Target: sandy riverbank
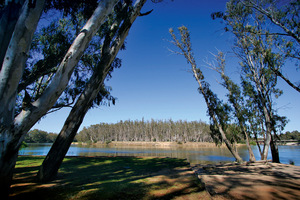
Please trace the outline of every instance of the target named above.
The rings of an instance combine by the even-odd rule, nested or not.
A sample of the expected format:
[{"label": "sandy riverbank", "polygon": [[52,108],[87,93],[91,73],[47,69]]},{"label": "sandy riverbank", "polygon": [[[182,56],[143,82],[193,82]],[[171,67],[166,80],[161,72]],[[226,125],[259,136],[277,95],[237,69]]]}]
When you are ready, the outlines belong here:
[{"label": "sandy riverbank", "polygon": [[[170,142],[123,142],[111,141],[113,142],[105,143],[97,143],[93,144],[81,143],[73,143],[76,144],[87,145],[104,146],[115,147],[113,146],[122,147],[128,147],[126,146],[135,147],[150,147],[169,148],[204,148],[206,147],[211,148],[216,147],[216,144],[215,143],[203,142],[188,142],[184,143]],[[224,144],[219,147],[223,148],[226,147]],[[240,145],[244,145],[242,144],[237,144]]]}]

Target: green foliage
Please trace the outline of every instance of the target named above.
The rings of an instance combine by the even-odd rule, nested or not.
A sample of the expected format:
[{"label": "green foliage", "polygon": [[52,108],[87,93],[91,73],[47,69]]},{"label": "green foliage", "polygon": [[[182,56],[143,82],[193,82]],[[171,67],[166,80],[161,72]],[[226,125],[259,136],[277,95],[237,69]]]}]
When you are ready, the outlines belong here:
[{"label": "green foliage", "polygon": [[[74,39],[79,33],[82,27],[92,14],[98,3],[98,0],[88,1],[77,1],[68,2],[57,0],[47,1],[42,18],[49,18],[53,21],[41,23],[35,34],[31,47],[29,58],[26,65],[23,76],[18,89],[19,93],[16,108],[17,114],[24,108],[24,100],[31,102],[39,98],[52,80],[60,63],[61,63]],[[109,28],[119,15],[117,11],[118,7],[116,6],[115,11],[116,15],[110,15],[92,40],[79,61],[71,77],[67,87],[50,112],[52,112],[63,107],[69,107],[73,104],[84,89],[87,83],[91,77],[96,66],[101,60],[101,50],[104,38],[110,30]],[[101,90],[97,95],[92,106],[108,105],[115,103],[116,98],[110,95],[111,88],[103,84]],[[109,72],[106,78],[109,79],[113,70],[121,66],[121,60],[116,58],[111,65]],[[24,99],[27,92],[29,99]]]},{"label": "green foliage", "polygon": [[[229,134],[231,133],[226,131],[231,121],[231,115],[232,109],[225,101],[225,103],[220,99],[217,96],[210,88],[209,83],[205,79],[201,69],[197,65],[193,53],[191,45],[190,36],[188,29],[184,26],[178,28],[180,35],[180,39],[177,39],[173,29],[170,29],[169,31],[173,39],[174,40],[170,42],[180,49],[180,52],[175,52],[184,56],[186,59],[188,64],[190,64],[194,78],[195,78],[199,86],[198,91],[204,98],[208,109],[207,110],[208,115],[210,118],[210,124],[211,136],[216,144],[220,144],[224,141],[232,153],[234,150],[231,145],[232,144],[237,142],[234,136]],[[220,63],[219,67],[223,66],[225,61],[219,59]],[[227,139],[228,135],[231,139],[229,140]],[[234,153],[234,156],[238,155]]]},{"label": "green foliage", "polygon": [[150,141],[163,142],[167,141],[174,142],[211,142],[212,140],[209,134],[209,127],[206,123],[199,121],[200,122],[195,121],[189,122],[180,120],[175,122],[171,120],[165,121],[153,121],[155,120],[147,121],[132,121],[129,120],[125,121],[121,121],[115,124],[111,124],[103,123],[91,126],[87,128],[85,127],[79,133],[76,137],[79,142],[91,142],[93,143],[98,142],[117,141]]},{"label": "green foliage", "polygon": [[219,18],[224,20],[225,24],[225,30],[234,33],[240,39],[239,43],[252,54],[258,53],[256,56],[262,55],[262,62],[269,65],[269,68],[275,75],[280,77],[293,88],[300,92],[299,82],[293,82],[283,74],[285,62],[288,60],[295,64],[296,68],[299,69],[300,53],[300,30],[299,26],[300,20],[300,4],[298,0],[286,1],[265,0],[261,1],[245,0],[247,1],[231,0],[226,5],[226,12],[217,12],[212,14],[212,18],[215,19]]},{"label": "green foliage", "polygon": [[76,23],[78,19],[77,13],[82,13],[82,18],[87,19],[92,15],[94,10],[97,6],[98,2],[98,0],[74,0],[70,1],[58,0],[47,0],[46,3],[45,8],[45,12],[48,12],[54,9],[54,10],[58,10],[63,12],[63,16],[69,16],[71,19],[72,23]]},{"label": "green foliage", "polygon": [[29,131],[25,137],[25,142],[28,143],[53,143],[55,140],[57,136],[57,134],[53,133],[48,133],[45,131],[40,130],[36,129]]},{"label": "green foliage", "polygon": [[300,143],[300,132],[296,130],[295,130],[291,132],[287,131],[286,133],[278,135],[280,136],[278,137],[282,140],[298,140]]},{"label": "green foliage", "polygon": [[20,149],[22,149],[28,147],[27,143],[24,141],[22,141],[22,143],[20,147]]},{"label": "green foliage", "polygon": [[[237,117],[241,119],[244,118],[250,123],[250,129],[255,133],[260,133],[259,128],[263,123],[267,124],[271,124],[271,128],[274,133],[282,131],[287,121],[285,117],[278,116],[278,115],[273,107],[273,99],[279,97],[283,91],[276,87],[277,85],[277,73],[274,72],[283,66],[285,58],[283,54],[277,49],[276,45],[280,34],[274,33],[270,25],[271,21],[272,21],[266,13],[261,12],[260,9],[267,9],[271,12],[272,8],[279,10],[275,5],[275,1],[259,1],[261,2],[231,0],[227,4],[227,9],[225,13],[217,13],[213,14],[213,18],[222,18],[226,25],[226,30],[232,32],[235,36],[235,44],[234,49],[235,53],[241,60],[242,74],[241,78],[242,82],[243,93],[246,97],[246,104],[247,110],[242,111]],[[240,93],[236,93],[238,88],[230,83],[232,94],[237,94],[228,98],[232,102],[239,98],[242,100]]]}]

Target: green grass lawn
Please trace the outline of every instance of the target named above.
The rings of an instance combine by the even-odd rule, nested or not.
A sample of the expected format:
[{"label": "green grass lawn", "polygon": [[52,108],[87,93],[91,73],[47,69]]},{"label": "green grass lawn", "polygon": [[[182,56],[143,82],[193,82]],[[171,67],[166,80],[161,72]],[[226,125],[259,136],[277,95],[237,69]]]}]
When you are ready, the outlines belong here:
[{"label": "green grass lawn", "polygon": [[17,162],[10,197],[12,199],[54,199],[58,200],[63,199],[137,199],[199,199],[208,198],[207,194],[200,182],[190,169],[188,164],[185,160],[170,158],[152,158],[130,157],[66,157],[55,180],[45,184],[35,182],[35,176],[44,158],[40,157],[20,156]]}]

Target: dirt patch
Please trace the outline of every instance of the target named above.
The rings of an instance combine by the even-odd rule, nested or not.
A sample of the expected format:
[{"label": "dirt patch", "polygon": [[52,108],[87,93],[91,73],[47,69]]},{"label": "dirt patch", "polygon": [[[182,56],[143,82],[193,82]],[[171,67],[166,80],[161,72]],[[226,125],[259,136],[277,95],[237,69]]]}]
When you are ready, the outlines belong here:
[{"label": "dirt patch", "polygon": [[152,197],[149,199],[183,199],[187,200],[210,199],[210,195],[204,188],[195,177],[194,172],[187,167],[185,168],[181,168],[171,169],[165,169],[153,174],[143,182],[147,185],[150,185],[152,188],[149,194]]},{"label": "dirt patch", "polygon": [[272,163],[257,162],[255,163],[247,163],[239,165],[235,164],[213,165],[197,165],[193,167],[193,169],[205,186],[207,191],[211,194],[212,198],[235,199],[288,199],[300,199],[300,167],[291,165]]}]

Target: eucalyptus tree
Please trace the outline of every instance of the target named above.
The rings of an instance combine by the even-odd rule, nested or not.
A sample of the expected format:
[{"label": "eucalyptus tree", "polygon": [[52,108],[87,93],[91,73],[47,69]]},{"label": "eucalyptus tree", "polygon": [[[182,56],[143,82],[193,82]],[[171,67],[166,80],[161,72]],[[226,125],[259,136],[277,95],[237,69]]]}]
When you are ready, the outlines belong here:
[{"label": "eucalyptus tree", "polygon": [[[300,53],[300,29],[299,25],[300,21],[300,1],[298,0],[285,1],[267,0],[260,1],[246,0],[241,0],[241,3],[245,6],[251,8],[253,13],[260,16],[261,20],[270,22],[264,27],[266,33],[262,33],[271,35],[275,41],[276,50],[283,54],[285,58],[288,58],[292,60],[297,63],[296,68],[299,69]],[[299,81],[294,83],[285,75],[283,66],[278,66],[272,68],[276,75],[280,77],[289,85],[297,91],[300,92],[300,85]],[[271,30],[270,25],[272,28]]]},{"label": "eucalyptus tree", "polygon": [[[252,103],[257,107],[257,111],[260,112],[263,117],[264,126],[262,130],[265,130],[265,140],[264,147],[262,151],[262,158],[263,160],[267,159],[269,145],[271,148],[273,162],[279,162],[279,156],[278,149],[276,144],[277,134],[276,126],[279,124],[284,125],[285,123],[284,117],[279,117],[274,108],[274,98],[279,97],[282,93],[282,91],[276,87],[277,83],[277,75],[273,69],[277,69],[283,66],[284,58],[280,53],[273,50],[276,41],[267,28],[268,23],[262,16],[254,12],[251,7],[245,5],[243,1],[233,0],[227,3],[227,8],[225,13],[221,15],[226,25],[226,30],[232,32],[235,37],[235,45],[233,48],[234,52],[241,61],[242,75],[245,83],[244,86],[248,85],[246,89],[251,89],[251,91],[246,91],[252,99]],[[215,12],[214,17],[220,14]]]},{"label": "eucalyptus tree", "polygon": [[104,81],[108,74],[112,69],[112,64],[118,52],[123,45],[130,28],[135,20],[140,14],[140,12],[146,0],[137,0],[133,7],[130,2],[119,2],[115,7],[111,22],[107,22],[109,26],[106,31],[102,47],[100,53],[100,59],[94,64],[96,65],[90,78],[83,91],[76,101],[61,131],[46,157],[42,165],[38,174],[39,181],[49,181],[55,177],[60,166],[83,120],[85,115],[97,97],[102,88]]},{"label": "eucalyptus tree", "polygon": [[220,74],[221,78],[224,81],[220,84],[228,90],[228,94],[226,96],[228,97],[228,101],[229,101],[233,108],[233,114],[239,126],[240,131],[243,135],[245,139],[249,154],[249,160],[252,162],[256,161],[253,151],[250,144],[250,135],[248,131],[247,124],[249,124],[248,118],[249,116],[249,111],[247,107],[246,108],[245,100],[243,96],[239,85],[233,82],[233,81],[230,77],[226,75],[225,70],[226,62],[225,55],[222,51],[218,51],[218,54],[214,56],[217,63],[216,65],[214,62],[206,62],[209,66],[212,69],[216,71]]},{"label": "eucalyptus tree", "polygon": [[[290,68],[294,64],[296,69],[299,70],[300,52],[300,31],[299,27],[300,19],[300,4],[299,0],[284,1],[268,0],[257,1],[251,0],[232,0],[227,3],[227,10],[236,6],[245,9],[246,13],[239,13],[242,19],[246,15],[254,17],[249,19],[244,18],[248,23],[242,31],[249,34],[254,33],[263,37],[266,36],[273,39],[273,43],[269,50],[268,62],[275,62],[279,55],[285,62],[290,61],[288,65],[283,64],[275,66],[271,65],[271,69],[276,75],[281,78],[290,86],[297,91],[300,92],[300,85],[299,80],[295,81],[290,79],[287,74],[287,67]],[[217,12],[212,14],[213,18],[221,17],[226,21],[227,17],[231,17],[233,15],[237,15],[238,13],[229,13]],[[253,21],[259,22],[262,31],[257,31],[253,25]],[[224,30],[228,31],[231,29],[230,26],[226,26]],[[239,25],[237,20],[235,26]]]},{"label": "eucalyptus tree", "polygon": [[191,45],[190,36],[188,29],[184,26],[178,28],[180,35],[180,40],[175,36],[173,28],[169,31],[171,35],[173,40],[170,42],[173,44],[178,48],[179,48],[180,52],[175,52],[184,56],[189,64],[190,64],[193,75],[197,82],[199,86],[199,93],[203,96],[208,109],[208,115],[210,116],[212,137],[214,138],[216,142],[224,142],[229,150],[238,163],[243,161],[239,155],[234,142],[236,140],[229,140],[226,131],[229,126],[228,122],[230,117],[229,115],[230,109],[228,105],[223,103],[217,96],[210,88],[208,83],[205,81],[204,76],[200,68],[198,68],[194,57]]},{"label": "eucalyptus tree", "polygon": [[[80,32],[80,29],[92,14],[92,10],[97,4],[97,0],[89,1],[89,3],[82,3],[78,0],[73,2],[70,5],[64,2],[64,6],[60,6],[60,2],[55,3],[55,7],[48,2],[45,7],[40,25],[34,36],[29,54],[29,58],[27,61],[22,78],[19,84],[16,108],[16,113],[19,113],[25,105],[37,99],[44,91],[51,82],[57,70],[60,63],[76,35],[74,33]],[[101,38],[98,31],[97,33],[90,42],[87,48],[74,69],[74,71],[67,86],[62,94],[48,112],[53,112],[64,107],[72,107],[75,101],[83,90],[93,71],[95,62],[97,62],[100,58],[99,52],[101,44]],[[109,95],[110,88],[103,84],[103,88],[97,98],[97,104],[100,103],[99,99],[105,99],[108,101],[114,101],[113,97]],[[120,59],[116,58],[113,64],[114,68],[120,67]],[[49,15],[54,15],[50,12],[54,12],[57,17],[53,17],[52,21],[48,24],[49,19],[45,20]],[[27,99],[23,97],[27,96]]]},{"label": "eucalyptus tree", "polygon": [[0,124],[0,187],[1,193],[6,199],[11,182],[13,170],[16,162],[19,148],[26,134],[35,123],[50,110],[67,86],[76,65],[83,54],[89,43],[107,16],[112,10],[117,0],[110,1],[106,0],[100,1],[90,18],[85,24],[83,28],[78,32],[77,36],[61,61],[53,78],[47,87],[43,91],[38,98],[32,101],[27,101],[32,99],[25,94],[24,100],[26,101],[23,108],[19,113],[15,112],[16,97],[18,93],[18,86],[23,74],[33,36],[35,31],[45,4],[45,0],[33,1],[28,0],[24,2],[12,34],[8,47],[0,50],[5,52],[5,56],[1,64],[0,81]]},{"label": "eucalyptus tree", "polygon": [[261,146],[261,145],[258,140],[259,137],[265,139],[265,136],[264,119],[263,115],[260,109],[261,108],[257,106],[257,99],[256,101],[258,95],[256,91],[254,86],[247,80],[243,77],[241,75],[241,86],[243,91],[243,95],[245,99],[245,106],[248,110],[247,115],[247,119],[249,123],[249,132],[251,132],[256,142],[258,150],[262,159],[264,158],[263,153]]}]

